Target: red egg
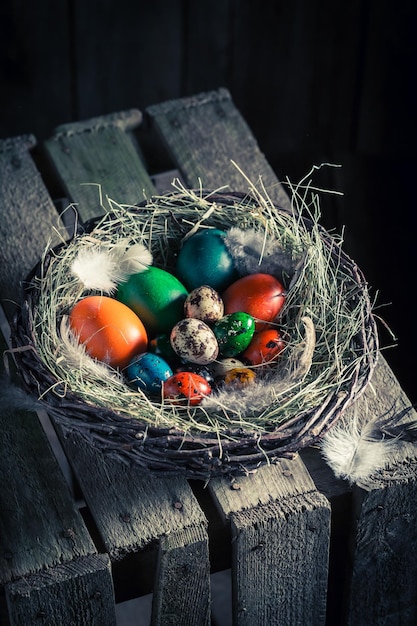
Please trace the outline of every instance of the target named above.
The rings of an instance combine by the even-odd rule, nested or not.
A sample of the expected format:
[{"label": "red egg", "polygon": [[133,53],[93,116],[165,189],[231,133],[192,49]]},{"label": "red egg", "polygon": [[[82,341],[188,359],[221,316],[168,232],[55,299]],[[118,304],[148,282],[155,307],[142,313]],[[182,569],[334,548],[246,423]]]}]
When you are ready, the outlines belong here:
[{"label": "red egg", "polygon": [[203,398],[211,393],[211,386],[203,376],[195,373],[182,371],[173,375],[166,380],[163,385],[163,398],[173,404],[190,405],[194,406],[199,404]]},{"label": "red egg", "polygon": [[147,347],[147,335],[144,325],[135,313],[125,305],[114,299],[107,296],[95,295],[97,296],[88,296],[78,301],[71,310],[69,317],[70,327],[80,343],[84,344],[87,352],[91,357],[104,362],[114,367],[123,367],[127,365],[133,356],[146,351]]},{"label": "red egg", "polygon": [[224,304],[224,311],[225,315],[231,313],[242,311],[246,312],[256,319],[256,330],[260,330],[267,327],[269,323],[275,320],[283,305],[285,300],[285,291],[283,285],[273,276],[269,274],[258,273],[245,276],[236,281],[226,289],[222,296]]},{"label": "red egg", "polygon": [[258,365],[268,363],[276,359],[283,349],[285,345],[278,330],[274,329],[265,329],[255,334],[247,349],[240,355],[243,361],[250,365]]}]

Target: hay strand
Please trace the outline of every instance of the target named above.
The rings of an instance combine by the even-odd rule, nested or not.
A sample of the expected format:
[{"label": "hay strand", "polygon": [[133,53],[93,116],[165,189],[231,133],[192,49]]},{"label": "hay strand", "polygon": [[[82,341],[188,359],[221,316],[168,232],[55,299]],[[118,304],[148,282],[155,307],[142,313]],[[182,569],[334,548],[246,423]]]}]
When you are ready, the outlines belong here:
[{"label": "hay strand", "polygon": [[[140,465],[161,472],[181,472],[200,477],[222,472],[248,471],[279,456],[290,455],[321,437],[365,386],[374,367],[377,349],[376,332],[366,283],[355,263],[343,252],[341,239],[328,233],[319,225],[319,197],[306,178],[292,190],[292,211],[275,206],[262,186],[259,190],[249,181],[249,193],[227,193],[223,191],[188,190],[177,180],[173,181],[173,192],[151,198],[139,206],[124,206],[107,197],[108,210],[104,216],[86,225],[85,231],[57,249],[46,251],[27,287],[23,306],[14,328],[14,349],[30,344],[34,350],[15,352],[26,385],[48,404],[50,412],[67,428],[77,428],[87,439],[119,456],[128,456]],[[255,266],[276,272],[278,263],[282,269],[288,292],[279,323],[285,328],[286,346],[277,364],[261,371],[253,385],[239,390],[221,389],[205,399],[200,406],[178,406],[155,400],[125,384],[119,372],[93,360],[73,340],[66,320],[71,307],[84,296],[113,290],[116,282],[124,279],[112,267],[103,279],[93,283],[77,272],[77,260],[93,253],[114,261],[130,247],[145,253],[141,258],[175,274],[176,254],[185,240],[199,229],[218,228],[230,232],[234,247],[242,246],[241,233],[245,232],[244,243],[251,248],[252,266],[248,270],[248,255],[239,253],[244,262],[243,272],[252,272]]]}]

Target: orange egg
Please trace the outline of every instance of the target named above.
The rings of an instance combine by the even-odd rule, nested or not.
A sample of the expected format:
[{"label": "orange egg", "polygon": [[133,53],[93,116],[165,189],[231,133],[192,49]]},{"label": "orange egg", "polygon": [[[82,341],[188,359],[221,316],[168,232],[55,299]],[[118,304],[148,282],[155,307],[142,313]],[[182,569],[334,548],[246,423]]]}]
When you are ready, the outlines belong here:
[{"label": "orange egg", "polygon": [[240,356],[244,362],[250,365],[258,365],[268,363],[275,360],[282,351],[285,345],[278,330],[274,329],[265,329],[255,334],[251,342],[244,352]]},{"label": "orange egg", "polygon": [[147,348],[147,335],[144,325],[136,314],[124,304],[110,297],[99,295],[95,296],[88,296],[77,302],[72,309],[69,316],[70,326],[80,343],[84,345],[89,355],[114,367],[123,367],[127,365],[133,356],[145,352]]},{"label": "orange egg", "polygon": [[224,304],[224,315],[236,312],[243,311],[255,318],[256,322],[256,330],[260,330],[267,327],[269,322],[275,320],[283,305],[285,300],[285,291],[283,285],[273,276],[269,274],[259,273],[245,276],[236,281],[226,289],[222,296]]}]

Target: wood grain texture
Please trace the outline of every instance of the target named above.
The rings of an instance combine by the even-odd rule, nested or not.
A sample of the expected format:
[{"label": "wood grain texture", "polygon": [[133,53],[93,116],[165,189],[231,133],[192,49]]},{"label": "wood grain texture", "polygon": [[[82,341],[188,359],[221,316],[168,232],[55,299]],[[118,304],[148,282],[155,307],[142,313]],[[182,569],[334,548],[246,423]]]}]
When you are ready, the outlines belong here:
[{"label": "wood grain texture", "polygon": [[119,204],[137,204],[156,191],[128,133],[141,122],[141,114],[137,109],[91,119],[83,122],[63,125],[57,128],[53,136],[45,142],[45,148],[55,167],[68,196],[75,205],[82,222],[103,214],[110,208],[107,197]]},{"label": "wood grain texture", "polygon": [[[101,600],[102,609],[110,618],[105,622],[100,618],[96,623],[114,623],[114,604],[111,576],[108,566],[103,572],[103,563],[96,561],[96,549],[76,508],[66,482],[35,413],[16,406],[15,400],[8,402],[7,391],[2,398],[0,417],[0,473],[1,477],[0,504],[1,584],[5,585],[11,623],[24,626],[39,623],[40,616],[33,607],[47,605],[47,612],[52,615],[52,623],[69,624],[66,601],[76,592],[79,621],[74,623],[91,623],[90,590],[86,584],[86,578],[95,579],[100,578],[102,586],[108,590]],[[58,243],[60,237],[53,229],[63,227],[29,153],[35,142],[33,136],[23,136],[0,142],[0,196],[1,208],[0,233],[2,256],[0,267],[1,295],[6,299],[4,307],[10,318],[14,310],[7,299],[13,294],[14,299],[19,299],[19,285],[39,259],[48,243]],[[53,581],[55,589],[45,597],[42,589],[46,580]],[[72,581],[78,578],[81,584],[70,589]],[[88,573],[83,565],[88,562]],[[66,568],[67,574],[59,576]]]},{"label": "wood grain texture", "polygon": [[233,560],[234,610],[238,626],[296,624],[321,625],[325,623],[328,562],[328,533],[330,517],[329,508],[321,495],[314,493],[302,495],[298,504],[294,499],[283,499],[265,506],[234,514],[231,520],[233,538]]},{"label": "wood grain texture", "polygon": [[283,206],[288,206],[289,200],[244,120],[234,105],[229,92],[225,88],[216,91],[201,93],[196,96],[168,102],[146,108],[146,112],[161,135],[185,179],[188,186],[198,188],[202,184],[205,189],[214,189],[224,186],[233,191],[247,191],[248,183],[232,162],[236,162],[253,183],[259,183],[259,176],[272,199]]},{"label": "wood grain texture", "polygon": [[76,509],[67,485],[56,461],[52,454],[49,444],[35,414],[24,411],[2,409],[0,415],[0,473],[2,480],[0,496],[1,578],[4,583],[57,564],[95,553],[95,547],[88,534],[81,517]]},{"label": "wood grain texture", "polygon": [[[413,626],[417,621],[417,566],[415,556],[417,545],[417,451],[416,444],[405,442],[398,453],[390,455],[386,469],[380,471],[366,481],[362,481],[354,490],[354,499],[356,523],[352,540],[353,550],[353,562],[348,619],[349,626],[366,626],[370,624],[397,624],[403,626]],[[381,355],[380,360],[364,398],[359,400],[358,410],[368,411],[369,419],[387,419],[393,423],[410,422],[417,424],[417,415],[385,360]]]},{"label": "wood grain texture", "polygon": [[55,245],[61,240],[54,228],[64,230],[51,199],[30,154],[30,150],[37,144],[33,135],[25,135],[0,141],[0,197],[1,209],[0,232],[0,291],[3,307],[9,316],[14,313],[16,301],[19,301],[19,289],[22,282],[40,259],[48,244]]},{"label": "wood grain texture", "polygon": [[386,489],[371,491],[357,496],[358,518],[349,608],[348,626],[366,626],[370,624],[413,626],[417,623],[417,568],[415,556],[417,548],[417,517],[415,504],[417,500],[417,470],[416,465],[409,473],[409,479],[397,482]]},{"label": "wood grain texture", "polygon": [[133,465],[126,464],[95,449],[74,433],[62,439],[64,445],[80,484],[87,503],[93,515],[106,549],[113,561],[117,561],[127,554],[138,551],[159,540],[163,536],[190,527],[199,527],[204,530],[207,522],[186,481],[179,477],[163,479],[142,472]]},{"label": "wood grain texture", "polygon": [[[298,616],[314,612],[322,619],[325,613],[327,578],[327,560],[329,545],[330,505],[326,499],[316,492],[314,484],[300,459],[296,458],[291,462],[282,461],[279,465],[260,468],[257,473],[232,484],[227,479],[216,479],[209,482],[209,488],[224,520],[230,520],[234,529],[232,545],[243,546],[236,551],[233,566],[234,594],[234,619],[239,625],[248,613],[247,621],[241,623],[264,624],[265,615],[280,614],[278,599],[272,600],[270,590],[279,586],[284,569],[273,550],[264,552],[264,567],[271,575],[267,585],[261,575],[256,580],[252,578],[251,559],[252,553],[244,547],[250,536],[257,531],[262,519],[273,536],[281,522],[289,533],[295,551],[303,553],[305,543],[311,542],[311,531],[307,530],[309,515],[316,518],[316,526],[322,529],[316,536],[317,548],[305,554],[307,571],[316,571],[318,583],[313,596],[306,594],[299,596]],[[147,109],[146,113],[157,128],[172,154],[175,164],[182,173],[189,185],[198,185],[198,178],[210,189],[226,184],[235,189],[247,188],[247,183],[231,162],[231,158],[236,161],[250,180],[256,182],[260,175],[273,201],[289,206],[289,199],[259,148],[251,132],[235,107],[228,91],[221,89],[214,92],[204,93],[180,101],[168,102]],[[306,579],[302,569],[293,561],[287,566],[291,569],[286,590],[287,598],[302,588]],[[256,589],[256,604],[249,600],[247,592],[253,585]],[[294,525],[294,519],[280,513],[291,508],[293,517],[298,519],[298,525]],[[250,610],[240,611],[247,603]],[[311,493],[316,504],[312,506]]]},{"label": "wood grain texture", "polygon": [[109,560],[106,555],[94,555],[80,558],[68,563],[60,564],[53,568],[42,571],[10,584],[6,588],[6,595],[13,626],[36,626],[43,624],[73,626],[115,626],[116,622],[114,599]]},{"label": "wood grain texture", "polygon": [[269,504],[277,499],[301,496],[305,493],[309,493],[315,490],[314,483],[297,455],[293,460],[281,459],[275,464],[263,467],[262,470],[250,475],[237,478],[231,481],[220,478],[213,478],[207,487],[215,494],[219,506],[224,516],[228,517],[235,512]]},{"label": "wood grain texture", "polygon": [[233,556],[232,579],[234,594],[234,616],[237,624],[304,624],[307,617],[311,624],[325,624],[330,526],[330,506],[328,500],[316,491],[314,484],[298,456],[291,460],[281,460],[277,465],[262,468],[256,474],[238,479],[231,483],[221,479],[214,479],[208,485],[221,514],[231,522]]},{"label": "wood grain texture", "polygon": [[191,626],[195,625],[208,626],[210,622],[210,571],[208,555],[208,541],[207,534],[198,526],[191,526],[168,534],[161,538],[159,549],[159,554],[157,571],[158,583],[153,596],[152,626],[175,626],[180,623],[184,626]]},{"label": "wood grain texture", "polygon": [[[207,615],[209,608],[209,594],[201,595],[199,604],[189,601],[188,581],[175,573],[169,580],[166,572],[174,573],[176,562],[188,563],[196,586],[202,589],[208,586],[209,559],[207,545],[207,522],[186,481],[180,478],[159,479],[143,473],[135,466],[124,464],[110,454],[104,455],[87,444],[77,434],[72,434],[62,440],[105,548],[114,563],[159,543],[160,554],[165,554],[162,544],[177,533],[181,534],[183,543],[173,550],[169,549],[157,572],[154,587],[156,602],[153,614],[154,623],[164,623],[168,600],[172,599],[173,589],[182,608],[184,623],[197,623],[202,614]],[[58,128],[52,140],[48,142],[49,155],[56,166],[72,201],[77,202],[82,220],[98,214],[97,203],[91,202],[91,189],[80,186],[87,173],[97,182],[103,181],[103,192],[120,204],[138,202],[144,198],[143,190],[146,185],[146,193],[152,193],[154,188],[128,134],[140,120],[140,113],[135,109],[131,113],[118,114]],[[196,534],[205,546],[205,550],[200,549],[198,561],[192,559]],[[188,537],[190,546],[184,543]]]}]

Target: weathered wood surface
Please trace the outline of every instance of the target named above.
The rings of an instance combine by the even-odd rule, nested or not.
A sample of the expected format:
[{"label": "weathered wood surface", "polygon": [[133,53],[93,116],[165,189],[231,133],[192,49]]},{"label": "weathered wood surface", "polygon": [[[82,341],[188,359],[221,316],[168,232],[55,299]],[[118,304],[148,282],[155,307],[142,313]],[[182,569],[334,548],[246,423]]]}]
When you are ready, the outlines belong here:
[{"label": "weathered wood surface", "polygon": [[[88,527],[98,547],[110,556],[116,590],[128,586],[128,594],[150,592],[154,577],[153,624],[171,623],[173,610],[188,624],[207,624],[210,598],[208,533],[213,541],[218,539],[210,512],[216,506],[220,522],[221,542],[228,541],[222,565],[232,567],[234,620],[236,624],[340,624],[342,609],[330,605],[345,603],[344,623],[354,626],[397,624],[413,625],[416,621],[417,573],[413,558],[416,537],[416,454],[412,447],[393,458],[389,468],[353,489],[344,481],[336,480],[315,450],[307,450],[293,460],[283,460],[235,482],[216,478],[206,488],[193,486],[199,505],[185,479],[147,479],[136,470],[86,447],[75,433],[61,438],[87,504]],[[271,198],[282,203],[289,201],[225,89],[181,101],[172,101],[150,108],[145,114],[149,132],[158,131],[170,152],[169,159],[189,186],[220,186],[227,183],[231,189],[247,189],[248,182],[230,162],[233,158],[254,183],[260,174]],[[134,110],[59,128],[45,147],[72,202],[77,203],[82,220],[94,216],[99,205],[94,185],[82,185],[94,176],[105,194],[120,203],[139,201],[145,187],[150,193],[154,188],[132,135],[141,117]],[[13,247],[34,255],[33,265],[40,257],[54,223],[62,227],[28,153],[33,141],[16,142],[27,181],[40,191],[44,227],[39,239],[29,239],[25,222],[36,207],[35,197],[28,198],[19,188],[19,176],[0,178],[3,196],[7,201],[0,208],[12,206],[17,218],[8,217],[10,226],[23,224],[23,235],[12,240]],[[101,597],[111,603],[108,584],[108,560],[100,561],[94,552],[79,555],[55,573],[62,596],[73,586],[87,617],[93,603],[85,594],[94,580],[103,582]],[[358,405],[371,418],[400,415],[409,403],[385,361],[382,357],[369,387]],[[3,254],[13,264],[4,283],[9,295],[31,263],[10,249],[6,230],[0,231]],[[18,579],[6,589],[13,612],[30,611]],[[119,156],[122,163],[129,161],[129,181],[125,193],[123,183],[125,172],[110,166]],[[39,584],[39,597],[47,598],[53,588],[48,574]],[[72,580],[72,565],[78,565],[87,578]],[[9,145],[0,155],[11,172]],[[340,565],[344,576],[336,591],[334,577]],[[210,548],[211,564],[221,562],[213,544]],[[349,540],[352,571],[346,571]],[[71,601],[62,607],[70,620]],[[113,157],[93,155],[109,149]],[[102,607],[97,612],[105,622],[106,610]],[[9,204],[16,184],[15,204]],[[50,608],[52,615],[59,607],[59,601]],[[32,584],[32,603],[37,598]],[[408,413],[408,419],[415,419],[415,413]],[[350,594],[346,584],[351,579]],[[341,553],[343,563],[336,562]]]},{"label": "weathered wood surface", "polygon": [[[214,480],[210,484],[210,488],[225,520],[231,520],[233,531],[233,548],[234,618],[237,624],[259,624],[302,623],[306,616],[317,615],[315,624],[323,623],[326,607],[327,572],[330,535],[330,505],[318,492],[300,459],[293,459],[285,468],[292,479],[283,479],[283,465],[261,468],[255,476],[245,479],[242,490],[235,490],[227,479]],[[222,89],[195,97],[153,106],[146,111],[162,136],[176,165],[188,185],[212,189],[227,185],[232,190],[247,190],[248,182],[231,161],[235,160],[251,182],[257,183],[260,176],[271,198],[282,205],[289,206],[289,200],[276,176],[271,170],[246,124],[234,105],[228,92]],[[295,552],[290,558],[283,560],[277,555],[290,552],[286,540]],[[306,572],[315,572],[315,585],[311,584]],[[264,548],[256,554],[256,546],[264,544]],[[303,561],[293,557],[295,553],[303,555]],[[256,567],[254,562],[259,558],[263,567]],[[292,581],[283,588],[282,580]],[[225,500],[224,495],[235,496]]]},{"label": "weathered wood surface", "polygon": [[[164,624],[167,610],[166,599],[175,593],[177,608],[181,606],[181,613],[184,623],[204,623],[210,607],[209,561],[207,527],[207,521],[186,480],[179,477],[163,479],[144,474],[133,465],[129,465],[93,449],[80,437],[73,433],[61,438],[104,547],[116,569],[115,577],[116,591],[122,598],[130,593],[136,596],[152,592],[160,599],[154,602],[153,624]],[[198,601],[189,602],[189,582],[191,576],[194,587],[200,589]],[[124,569],[130,571],[133,578],[138,572],[136,580],[118,580],[117,572]],[[148,571],[139,572],[138,568],[148,567]],[[125,584],[127,589],[120,589],[120,584]],[[183,567],[186,562],[187,577]],[[133,560],[137,557],[137,565]]]},{"label": "weathered wood surface", "polygon": [[222,480],[212,479],[209,487],[222,516],[231,523],[233,556],[232,567],[232,582],[234,586],[235,618],[239,624],[306,624],[317,625],[325,623],[329,546],[330,508],[327,499],[317,491],[301,460],[297,457],[291,461],[282,460],[275,466],[265,467],[254,475],[240,478],[231,485]]},{"label": "weathered wood surface", "polygon": [[[73,580],[77,579],[77,595],[79,599],[79,624],[115,624],[115,614],[113,589],[108,556],[97,558],[96,548],[75,505],[66,482],[35,412],[20,401],[16,403],[4,387],[8,383],[2,379],[0,418],[0,522],[1,586],[5,585],[10,617],[14,625],[27,626],[39,623],[39,613],[53,614],[56,623],[69,623],[66,603],[54,601],[58,596],[65,597]],[[11,315],[19,295],[19,286],[54,235],[53,228],[60,224],[52,203],[27,150],[35,144],[33,138],[19,137],[0,143],[0,208],[1,212],[0,247],[3,253],[0,268],[1,297],[5,299],[4,308]],[[92,584],[102,596],[99,612],[91,607],[89,598]],[[49,591],[44,593],[46,579],[54,582],[53,599]]]},{"label": "weathered wood surface", "polygon": [[[146,549],[159,542],[159,567],[154,568],[155,579],[147,587],[136,586],[135,593],[139,595],[154,590],[153,624],[165,624],[167,617],[167,598],[176,597],[176,608],[181,610],[183,623],[205,623],[209,614],[210,596],[207,522],[186,480],[181,478],[159,479],[146,475],[133,465],[126,465],[110,455],[105,457],[85,444],[75,433],[61,438],[105,548],[113,562]],[[97,203],[97,189],[83,184],[92,180],[101,185],[101,191],[108,210],[105,195],[121,204],[138,203],[155,189],[128,133],[139,123],[141,116],[138,111],[130,111],[59,128],[46,146],[50,158],[54,164],[71,202],[76,203],[80,221],[96,216],[103,211]],[[207,591],[198,595],[199,602],[189,600],[189,576],[193,579],[195,588]],[[177,535],[181,537],[175,549],[163,549],[164,537],[170,537],[174,543]],[[187,561],[188,579],[184,574],[181,564]]]},{"label": "weathered wood surface", "polygon": [[114,596],[112,583],[110,562],[107,556],[97,554],[60,564],[52,569],[41,570],[38,574],[26,576],[6,586],[6,596],[9,606],[13,626],[26,626],[44,624],[74,626],[115,626]]},{"label": "weathered wood surface", "polygon": [[109,115],[79,123],[63,125],[57,128],[52,138],[45,142],[45,147],[59,175],[67,195],[75,205],[83,221],[105,213],[103,206],[109,207],[106,196],[117,203],[137,204],[155,191],[128,133],[141,122],[141,113],[135,109],[129,111]]},{"label": "weathered wood surface", "polygon": [[162,137],[175,163],[180,170],[188,186],[194,188],[216,189],[224,186],[233,191],[246,191],[249,184],[238,170],[239,166],[254,185],[261,181],[271,198],[282,206],[289,207],[289,199],[267,161],[243,118],[235,107],[229,92],[225,88],[192,97],[167,102],[147,108],[146,113],[151,119],[154,126]]},{"label": "weathered wood surface", "polygon": [[[153,599],[152,626],[162,625],[176,626],[179,622],[185,626],[199,625],[204,626],[210,626],[210,602],[211,598],[209,577],[210,571],[207,535],[200,526],[180,527],[178,531],[167,534],[160,539],[157,572],[159,583],[154,592]],[[182,502],[176,502],[176,508],[182,510]]]},{"label": "weathered wood surface", "polygon": [[[177,101],[150,108],[146,112],[152,119],[161,133],[177,165],[189,185],[197,185],[199,177],[205,183],[203,162],[207,159],[211,166],[207,168],[207,179],[215,186],[221,185],[224,178],[231,185],[240,185],[245,182],[230,162],[229,157],[233,158],[252,181],[256,183],[258,162],[264,158],[253,146],[245,153],[248,143],[245,137],[247,130],[235,110],[229,109],[232,105],[225,90],[205,95],[183,101]],[[374,376],[374,383],[367,392],[364,401],[369,420],[389,415],[393,418],[410,404],[382,356]],[[348,494],[350,486],[334,478],[319,458],[318,463],[310,468],[319,490],[330,499]],[[409,481],[414,484],[416,468],[415,460],[409,460],[404,456],[397,459],[392,472],[373,494],[374,499],[383,501],[390,491],[394,502],[398,491],[397,482],[394,478],[402,465]],[[397,614],[408,623],[413,623],[416,608],[417,596],[410,598],[417,586],[417,578],[413,567],[410,571],[408,591],[403,598],[402,611],[397,607]],[[375,590],[379,588],[374,577],[369,576],[368,581],[372,580],[374,592],[373,615],[383,615],[389,601],[387,596]],[[409,499],[400,499],[404,517],[413,521],[416,515],[414,504],[412,485]],[[385,572],[384,592],[396,588],[398,573],[395,567],[386,567]],[[362,542],[356,556],[360,560],[377,559],[373,551],[378,543],[368,544]],[[271,197],[279,202],[281,197],[281,189],[270,176],[267,168],[268,175],[263,181]],[[355,611],[356,600],[353,592],[351,603],[352,624],[359,623],[360,608]],[[357,533],[363,528],[362,517],[362,509],[360,509]],[[319,606],[315,605],[314,615],[324,615]],[[401,557],[401,550],[392,554],[393,561]],[[240,574],[239,583],[235,583],[235,591],[245,577]],[[198,166],[195,166],[191,156],[195,153]],[[258,593],[256,610],[260,611],[260,601]],[[204,129],[209,126],[212,131],[205,136]],[[362,617],[362,624],[370,623],[369,619]],[[320,477],[324,474],[325,478],[320,486]],[[408,502],[408,509],[404,510],[404,502]],[[356,541],[356,526],[352,532]],[[362,572],[360,562],[356,571]],[[238,591],[234,599],[239,603]],[[223,152],[223,145],[227,145],[227,151]],[[278,199],[274,195],[274,191],[278,191]],[[246,154],[251,155],[246,162]],[[240,131],[234,134],[237,127]],[[213,173],[218,171],[218,177]],[[363,514],[366,518],[365,508]]]},{"label": "weathered wood surface", "polygon": [[29,152],[36,144],[36,139],[30,135],[0,140],[0,191],[1,209],[0,232],[1,241],[0,256],[1,271],[0,278],[1,304],[10,317],[16,307],[16,303],[19,299],[19,291],[21,283],[39,260],[49,242],[53,245],[61,241],[55,229],[64,229],[58,218],[55,208]]},{"label": "weathered wood surface", "polygon": [[2,479],[1,497],[2,501],[1,513],[2,571],[2,581],[6,582],[73,559],[95,553],[95,548],[74,505],[68,488],[52,454],[46,437],[37,420],[36,414],[28,411],[2,408],[0,419],[0,442],[2,453],[0,457],[0,467]]},{"label": "weathered wood surface", "polygon": [[[353,529],[352,558],[353,567],[349,603],[348,626],[366,626],[370,624],[398,624],[411,626],[417,622],[417,563],[415,557],[417,546],[417,445],[405,442],[398,451],[391,453],[388,466],[368,479],[358,482],[353,491],[356,525]],[[368,412],[370,419],[384,419],[392,422],[417,424],[417,415],[384,358],[380,355],[379,363],[373,375],[370,387],[359,401],[356,410]]]}]

